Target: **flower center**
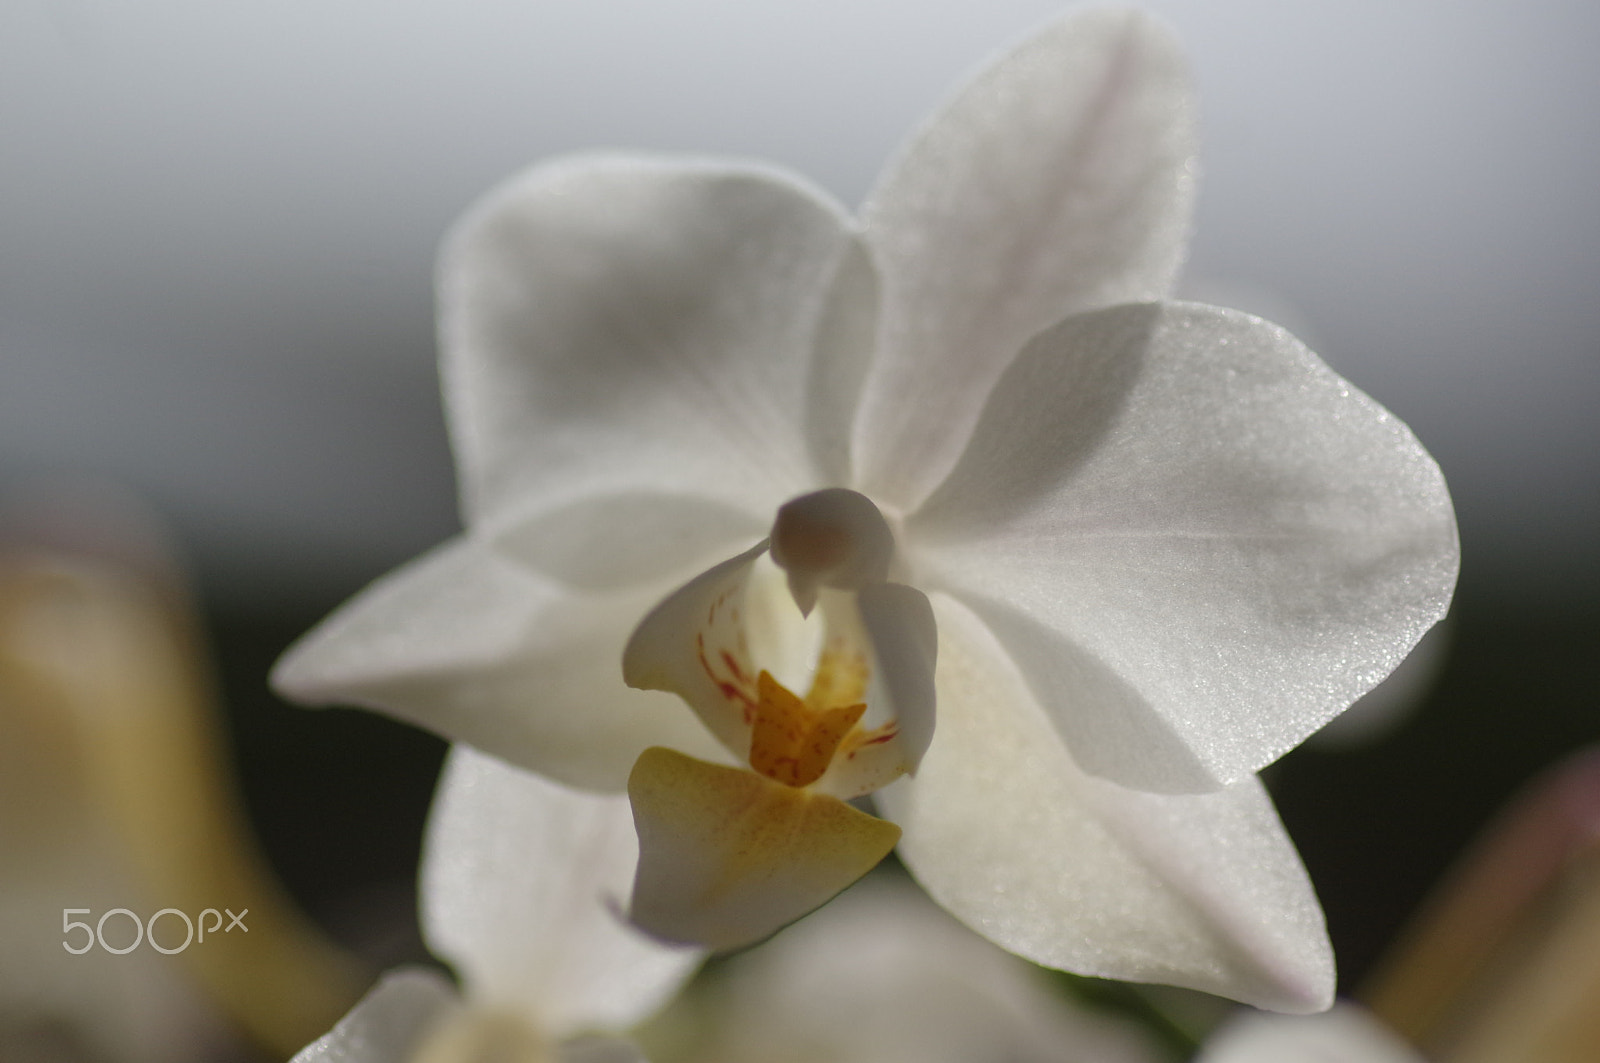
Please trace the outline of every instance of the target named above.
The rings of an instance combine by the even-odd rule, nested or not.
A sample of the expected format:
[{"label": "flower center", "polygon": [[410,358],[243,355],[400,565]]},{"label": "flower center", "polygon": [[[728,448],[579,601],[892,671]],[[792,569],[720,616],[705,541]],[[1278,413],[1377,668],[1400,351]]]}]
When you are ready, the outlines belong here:
[{"label": "flower center", "polygon": [[624,678],[631,686],[677,693],[746,769],[699,761],[659,746],[643,752],[628,780],[641,853],[629,915],[636,925],[664,939],[722,948],[745,946],[819,905],[865,873],[895,845],[900,829],[846,803],[915,770],[933,732],[936,636],[930,603],[918,590],[887,580],[894,553],[894,536],[873,502],[856,492],[834,488],[799,497],[779,508],[770,539],[707,570],[662,601],[639,623],[623,655]]},{"label": "flower center", "polygon": [[[793,499],[778,509],[769,541],[711,569],[664,600],[637,628],[624,656],[624,675],[631,686],[672,691],[682,696],[729,750],[762,776],[791,787],[816,789],[846,799],[872,792],[915,767],[932,726],[932,625],[926,599],[910,588],[887,582],[896,544],[886,521],[869,498],[848,489],[829,488]],[[903,736],[909,712],[917,740],[908,746]]]},{"label": "flower center", "polygon": [[865,702],[814,708],[781,685],[766,671],[761,671],[758,683],[759,698],[753,722],[749,760],[751,767],[761,774],[789,786],[804,787],[818,780],[828,769],[839,746],[867,710]]},{"label": "flower center", "polygon": [[865,495],[843,488],[828,488],[792,500],[779,508],[771,535],[771,559],[788,573],[790,590],[802,614],[810,615],[820,587],[854,590],[886,580],[894,549],[893,535],[879,510]]}]

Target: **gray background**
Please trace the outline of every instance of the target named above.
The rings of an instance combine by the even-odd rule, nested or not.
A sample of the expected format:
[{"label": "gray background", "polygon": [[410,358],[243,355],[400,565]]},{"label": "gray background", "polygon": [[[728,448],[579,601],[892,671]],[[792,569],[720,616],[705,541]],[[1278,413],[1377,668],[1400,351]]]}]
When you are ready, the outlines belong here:
[{"label": "gray background", "polygon": [[[1058,10],[1053,2],[646,0],[446,3],[441,0],[145,0],[2,0],[0,33],[0,485],[59,470],[109,474],[149,494],[177,525],[213,594],[263,603],[369,577],[451,531],[453,490],[433,379],[429,277],[434,246],[448,221],[490,184],[543,155],[586,147],[628,146],[755,156],[790,165],[854,204],[905,130],[978,60]],[[1155,2],[1189,43],[1202,94],[1205,174],[1188,290],[1286,320],[1343,372],[1406,419],[1442,462],[1458,503],[1470,571],[1529,601],[1593,593],[1600,519],[1600,217],[1598,9],[1582,0],[1328,0]]]}]

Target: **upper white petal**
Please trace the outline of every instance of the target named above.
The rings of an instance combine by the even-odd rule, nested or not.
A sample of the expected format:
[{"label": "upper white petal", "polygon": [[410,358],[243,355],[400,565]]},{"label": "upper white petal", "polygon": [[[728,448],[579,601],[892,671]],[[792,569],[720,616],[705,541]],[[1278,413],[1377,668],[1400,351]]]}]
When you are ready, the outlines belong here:
[{"label": "upper white petal", "polygon": [[1246,1012],[1234,1018],[1209,1038],[1194,1063],[1424,1063],[1419,1054],[1359,1006],[1341,1002],[1324,1014],[1302,1016],[1270,1015]]},{"label": "upper white petal", "polygon": [[858,238],[853,240],[835,274],[819,325],[808,387],[806,431],[808,449],[820,484],[844,485],[852,480],[850,447],[852,427],[864,382],[876,347],[881,293],[877,270],[867,246]]},{"label": "upper white petal", "polygon": [[1166,295],[1183,255],[1193,195],[1193,110],[1186,66],[1173,34],[1149,16],[1131,10],[1078,12],[1051,25],[983,71],[942,107],[905,147],[865,205],[862,223],[882,273],[883,300],[878,358],[867,381],[855,425],[856,486],[880,501],[911,510],[954,464],[991,384],[1032,335],[1072,311]]},{"label": "upper white petal", "polygon": [[998,642],[972,613],[948,597],[934,595],[940,646],[938,681],[940,724],[919,772],[878,793],[879,806],[903,829],[900,856],[937,902],[989,939],[1036,962],[1089,975],[1184,985],[1285,1012],[1327,1008],[1333,996],[1333,961],[1321,913],[1307,877],[1262,787],[1252,778],[1219,792],[1195,796],[1170,796],[1128,790],[1081,773]]},{"label": "upper white petal", "polygon": [[273,670],[273,684],[280,692],[304,702],[355,704],[378,709],[575,785],[621,792],[638,753],[653,745],[669,745],[700,756],[718,757],[716,744],[674,697],[630,689],[621,680],[622,649],[634,624],[668,587],[664,584],[580,592],[526,566],[470,534],[447,543],[374,583],[297,642]]},{"label": "upper white petal", "polygon": [[476,1005],[513,1005],[554,1039],[591,1029],[615,1029],[632,1025],[660,1006],[691,972],[702,956],[698,950],[665,947],[643,936],[623,920],[638,852],[628,798],[574,791],[512,767],[464,746],[455,746],[447,760],[428,825],[421,874],[421,911],[424,934],[431,949],[457,967],[467,996]]},{"label": "upper white petal", "polygon": [[1452,508],[1439,468],[1402,423],[1342,379],[1285,332],[1249,315],[1191,304],[1123,306],[1075,316],[1036,338],[998,384],[958,468],[905,527],[920,582],[949,589],[980,614],[1006,645],[1082,768],[1128,786],[1170,792],[1197,792],[1246,777],[1296,744],[1388,674],[1447,607],[1457,574],[1458,548]]},{"label": "upper white petal", "polygon": [[453,987],[440,974],[422,967],[390,971],[330,1032],[297,1053],[289,1063],[407,1063],[430,1030],[462,1008]]},{"label": "upper white petal", "polygon": [[472,524],[533,498],[560,500],[607,492],[688,490],[767,517],[781,500],[815,484],[806,448],[807,399],[820,318],[850,240],[847,219],[824,195],[775,170],[724,162],[619,155],[572,157],[538,165],[490,193],[459,222],[442,250],[438,276],[443,384],[467,517]]}]

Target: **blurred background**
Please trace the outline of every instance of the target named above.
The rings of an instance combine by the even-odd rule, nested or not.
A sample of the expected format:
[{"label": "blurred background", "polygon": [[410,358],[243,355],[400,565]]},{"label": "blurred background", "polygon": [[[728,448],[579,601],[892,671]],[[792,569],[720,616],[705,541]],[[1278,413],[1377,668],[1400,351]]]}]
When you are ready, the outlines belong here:
[{"label": "blurred background", "polygon": [[[900,138],[967,70],[1061,8],[1050,0],[610,0],[478,0],[0,0],[0,504],[67,476],[122,484],[161,515],[188,564],[227,709],[225,735],[265,854],[296,900],[339,938],[380,964],[416,950],[406,930],[419,831],[442,746],[429,737],[363,713],[289,709],[266,691],[265,672],[287,643],[363,584],[455,531],[454,487],[435,381],[430,274],[442,231],[482,191],[533,160],[578,148],[630,147],[756,157],[794,168],[854,205]],[[1204,178],[1186,292],[1276,318],[1410,425],[1442,464],[1456,500],[1465,560],[1455,614],[1432,671],[1418,670],[1419,706],[1371,743],[1316,743],[1289,756],[1268,779],[1323,898],[1346,985],[1356,984],[1452,857],[1519,782],[1600,733],[1600,157],[1600,9],[1584,0],[1306,0],[1170,0],[1146,4],[1174,23],[1190,48],[1202,98]]]}]

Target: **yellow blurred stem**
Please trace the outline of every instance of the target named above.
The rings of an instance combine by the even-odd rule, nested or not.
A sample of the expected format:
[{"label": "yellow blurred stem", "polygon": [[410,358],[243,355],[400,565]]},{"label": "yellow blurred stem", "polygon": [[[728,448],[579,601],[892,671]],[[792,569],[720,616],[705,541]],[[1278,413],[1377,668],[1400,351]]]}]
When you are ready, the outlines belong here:
[{"label": "yellow blurred stem", "polygon": [[1441,1058],[1449,1063],[1498,1063],[1514,1059],[1520,1063],[1592,1063],[1600,1058],[1600,855],[1591,854],[1579,869],[1571,871],[1538,920],[1541,925],[1530,928],[1517,954],[1509,957],[1505,974],[1493,983],[1480,1006],[1465,1017],[1457,1033],[1443,1046]]},{"label": "yellow blurred stem", "polygon": [[1361,995],[1379,1016],[1434,1058],[1449,1063],[1589,1063],[1600,1058],[1600,751],[1572,757],[1540,779],[1497,821],[1444,882]]},{"label": "yellow blurred stem", "polygon": [[[9,558],[0,568],[0,665],[33,692],[33,700],[71,722],[88,800],[107,819],[153,904],[182,911],[197,922],[205,908],[243,912],[247,930],[214,931],[179,954],[222,1008],[262,1045],[285,1057],[325,1032],[356,1001],[371,978],[357,961],[325,938],[284,893],[254,845],[226,775],[213,692],[187,604],[176,589],[158,588],[128,573],[74,558]],[[179,919],[163,920],[162,934],[176,937]]]}]

